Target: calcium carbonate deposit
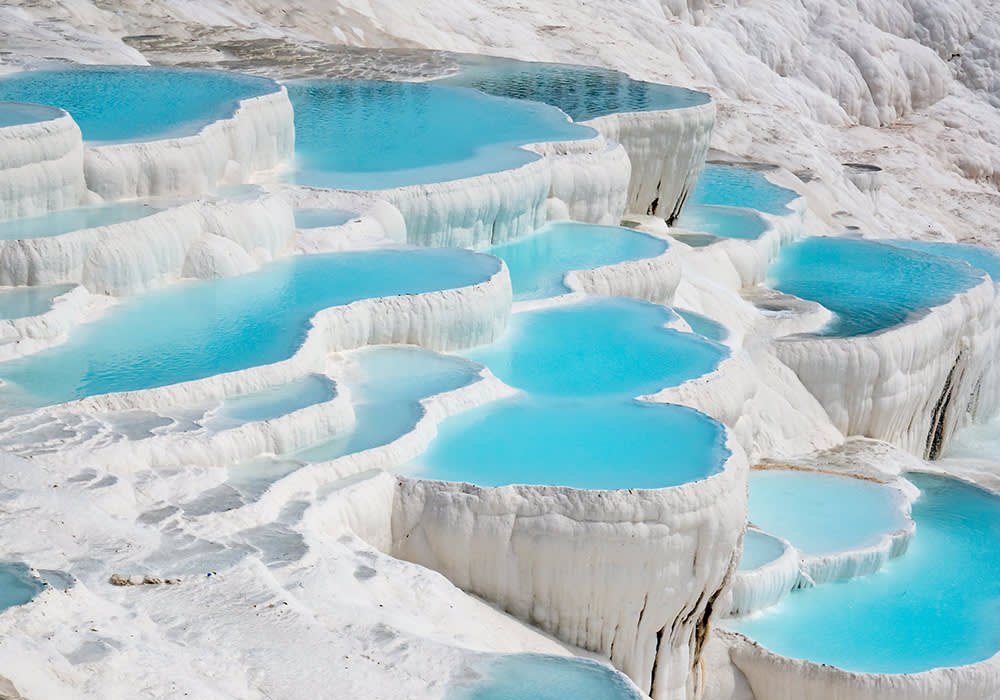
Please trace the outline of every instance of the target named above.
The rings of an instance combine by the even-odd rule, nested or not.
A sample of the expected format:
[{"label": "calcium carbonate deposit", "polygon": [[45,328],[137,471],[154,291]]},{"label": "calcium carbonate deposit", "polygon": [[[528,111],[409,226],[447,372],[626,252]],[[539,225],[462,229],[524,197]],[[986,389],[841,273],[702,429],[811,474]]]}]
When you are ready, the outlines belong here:
[{"label": "calcium carbonate deposit", "polygon": [[632,0],[412,3],[401,0],[166,1],[15,0],[0,11],[0,697],[48,700],[91,698],[514,700],[1000,700],[1000,194],[1000,12],[990,0],[770,0]]}]

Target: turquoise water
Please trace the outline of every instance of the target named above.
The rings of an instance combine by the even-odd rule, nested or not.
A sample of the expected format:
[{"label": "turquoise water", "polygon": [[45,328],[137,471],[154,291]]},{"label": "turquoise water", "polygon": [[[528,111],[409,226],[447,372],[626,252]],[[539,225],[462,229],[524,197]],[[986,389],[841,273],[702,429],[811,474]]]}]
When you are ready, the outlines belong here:
[{"label": "turquoise water", "polygon": [[979,284],[984,275],[960,261],[861,239],[813,237],[785,246],[768,272],[768,286],[783,292],[820,303],[835,313],[837,317],[817,334],[825,336],[846,337],[873,333],[906,322],[912,313],[949,302],[955,294]]},{"label": "turquoise water", "polygon": [[824,473],[792,470],[770,469],[752,471],[749,478],[748,519],[757,527],[788,541],[805,555],[817,556],[876,545],[882,536],[907,527],[908,521],[899,506],[901,495],[897,489],[877,482]]},{"label": "turquoise water", "polygon": [[56,106],[69,112],[80,127],[84,140],[92,142],[119,142],[140,141],[195,134],[208,123],[232,116],[240,100],[277,92],[281,87],[270,79],[223,71],[133,66],[76,66],[72,68],[20,72],[0,77],[0,100],[12,100]]},{"label": "turquoise water", "polygon": [[445,700],[642,700],[642,696],[624,676],[613,669],[588,659],[530,654],[501,655],[490,661],[481,680],[449,690],[445,696]]},{"label": "turquoise water", "polygon": [[738,571],[751,571],[757,569],[778,559],[785,553],[785,543],[773,536],[758,530],[748,529],[745,534],[741,559],[738,567]]},{"label": "turquoise water", "polygon": [[1000,251],[975,245],[892,239],[883,241],[891,245],[917,251],[946,257],[967,262],[975,268],[985,271],[996,282],[1000,282]]},{"label": "turquoise water", "polygon": [[337,394],[333,381],[323,375],[307,375],[306,377],[253,393],[227,398],[219,410],[219,417],[239,423],[270,420],[307,407],[332,400]]},{"label": "turquoise water", "polygon": [[131,297],[104,317],[75,329],[65,344],[22,358],[0,364],[0,379],[17,384],[27,397],[12,396],[7,386],[7,398],[29,403],[58,403],[90,395],[151,388],[275,362],[292,356],[304,340],[312,317],[319,310],[367,298],[418,293],[465,286],[484,281],[497,272],[500,263],[492,257],[455,249],[401,251],[393,250],[339,253],[287,258],[248,274],[230,278],[187,283]]},{"label": "turquoise water", "polygon": [[28,602],[45,589],[45,584],[39,579],[31,574],[29,567],[21,563],[15,562],[1,562],[0,567],[0,610],[22,605]]},{"label": "turquoise water", "polygon": [[358,217],[354,212],[338,209],[294,209],[294,221],[297,229],[306,229],[337,226],[342,225]]},{"label": "turquoise water", "polygon": [[535,394],[568,397],[614,395],[628,397],[654,392],[710,372],[729,354],[726,348],[696,335],[664,328],[676,316],[665,307],[634,299],[593,297],[581,302],[545,309],[516,313],[510,319],[507,332],[495,343],[463,352],[465,356],[486,366],[505,383]]},{"label": "turquoise water", "polygon": [[571,291],[563,282],[565,275],[572,270],[584,270],[631,260],[654,257],[663,253],[667,248],[667,243],[660,239],[621,227],[592,225],[570,222],[549,224],[530,236],[511,242],[490,247],[486,252],[501,258],[507,263],[511,277],[515,300],[537,299],[561,295]]},{"label": "turquoise water", "polygon": [[729,330],[722,324],[714,320],[700,314],[687,310],[674,307],[673,310],[686,321],[694,333],[701,335],[710,340],[721,343],[729,337]]},{"label": "turquoise water", "polygon": [[466,55],[459,58],[462,68],[461,72],[438,82],[473,88],[492,95],[544,103],[557,107],[577,122],[616,113],[676,109],[708,103],[711,99],[707,94],[682,88],[633,80],[623,73],[595,67],[550,63],[527,62],[495,57]]},{"label": "turquoise water", "polygon": [[799,197],[795,192],[771,183],[762,172],[752,168],[720,164],[708,163],[702,172],[695,188],[688,199],[688,205],[718,205],[748,208],[775,215],[787,215],[791,210],[786,206]]},{"label": "turquoise water", "polygon": [[877,574],[792,592],[782,603],[747,620],[724,623],[780,654],[861,672],[912,673],[943,666],[957,666],[983,660],[1000,651],[1000,547],[1000,498],[966,483],[940,476],[909,473],[908,477],[923,492],[912,508],[918,531],[905,555],[890,562]]},{"label": "turquoise water", "polygon": [[48,106],[21,102],[0,102],[0,128],[47,121],[58,118],[62,115],[58,110]]},{"label": "turquoise water", "polygon": [[674,226],[693,232],[708,233],[718,237],[751,240],[759,238],[767,229],[768,225],[758,213],[751,209],[713,205],[693,204],[689,203],[683,209]]},{"label": "turquoise water", "polygon": [[69,292],[76,285],[68,284],[34,287],[6,288],[0,290],[0,319],[15,319],[35,316],[45,313],[50,310],[55,298]]},{"label": "turquoise water", "polygon": [[388,444],[411,430],[423,415],[423,409],[419,403],[421,399],[463,387],[478,380],[481,367],[463,358],[410,346],[380,346],[360,350],[350,355],[358,363],[362,374],[360,381],[348,383],[357,420],[355,428],[346,436],[318,444],[294,454],[294,458],[310,462],[323,462]]},{"label": "turquoise water", "polygon": [[373,190],[445,181],[516,168],[539,157],[517,146],[537,142],[574,140],[594,136],[593,129],[571,123],[564,114],[546,105],[506,100],[462,88],[431,84],[346,80],[291,81],[287,86],[295,111],[297,169],[292,176],[296,184],[356,190]]},{"label": "turquoise water", "polygon": [[720,423],[690,408],[665,404],[651,404],[635,401],[580,400],[520,395],[472,409],[444,421],[427,451],[404,469],[404,473],[430,479],[471,482],[485,487],[512,484],[554,484],[584,489],[662,488],[695,481],[720,472],[730,453],[725,446],[726,432]]},{"label": "turquoise water", "polygon": [[0,240],[22,240],[55,236],[79,230],[110,225],[143,218],[163,210],[145,203],[137,202],[122,202],[101,205],[81,207],[50,212],[39,216],[0,221]]}]

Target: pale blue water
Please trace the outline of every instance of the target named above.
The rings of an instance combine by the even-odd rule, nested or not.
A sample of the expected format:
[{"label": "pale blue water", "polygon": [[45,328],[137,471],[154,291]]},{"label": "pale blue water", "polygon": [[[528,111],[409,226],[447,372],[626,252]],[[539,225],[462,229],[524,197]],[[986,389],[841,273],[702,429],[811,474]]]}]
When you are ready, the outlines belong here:
[{"label": "pale blue water", "polygon": [[0,365],[0,378],[18,385],[29,396],[19,396],[7,386],[4,399],[26,403],[58,403],[85,396],[161,386],[279,361],[290,357],[303,343],[312,316],[319,310],[367,298],[424,292],[460,287],[484,281],[500,268],[496,258],[455,249],[427,250],[390,250],[338,253],[288,258],[268,265],[258,271],[231,278],[187,283],[131,297],[104,317],[76,328],[65,344]]},{"label": "pale blue water", "polygon": [[294,209],[294,221],[297,229],[307,229],[324,227],[339,226],[348,222],[357,217],[356,213],[350,211],[338,209],[306,209]]},{"label": "pale blue water", "polygon": [[350,356],[359,363],[363,378],[349,385],[356,416],[356,426],[348,435],[310,447],[293,454],[294,458],[312,462],[321,462],[391,443],[412,429],[425,412],[418,402],[424,398],[463,387],[478,380],[481,367],[463,358],[410,346],[381,346],[360,350]]},{"label": "pale blue water", "polygon": [[138,202],[118,202],[107,204],[54,211],[38,216],[0,221],[0,240],[22,240],[55,236],[79,230],[110,225],[143,218],[163,210],[149,204]]},{"label": "pale blue water", "polygon": [[985,271],[996,282],[1000,282],[1000,251],[981,246],[962,244],[892,239],[884,242],[895,246],[964,261],[976,268]]},{"label": "pale blue water", "polygon": [[464,352],[465,356],[486,366],[505,383],[535,394],[566,397],[614,395],[628,397],[654,392],[710,372],[729,354],[727,348],[696,335],[662,327],[676,316],[665,307],[634,299],[594,297],[578,303],[512,315],[507,331],[497,342]]},{"label": "pale blue water", "polygon": [[768,226],[764,220],[755,210],[736,207],[713,205],[693,204],[689,203],[683,209],[674,226],[693,232],[707,233],[723,238],[732,238],[748,240],[757,239],[767,230]]},{"label": "pale blue water", "polygon": [[663,253],[669,247],[666,241],[622,227],[590,225],[572,222],[561,222],[547,225],[535,233],[522,239],[491,247],[485,251],[503,259],[509,267],[515,300],[537,299],[561,295],[571,291],[563,282],[565,275],[572,270],[585,270],[626,261],[654,257]]},{"label": "pale blue water", "polygon": [[557,107],[577,122],[616,113],[677,109],[704,104],[711,100],[706,93],[673,86],[637,81],[620,72],[595,67],[550,63],[526,62],[503,58],[473,55],[459,57],[462,68],[461,72],[438,82],[473,88],[492,95],[541,102]]},{"label": "pale blue water", "polygon": [[643,696],[626,679],[623,675],[608,667],[588,659],[528,654],[499,655],[488,662],[482,679],[450,690],[445,695],[446,700],[642,700]]},{"label": "pale blue water", "polygon": [[16,102],[0,102],[0,128],[47,121],[58,118],[62,115],[58,110],[48,106],[14,101]]},{"label": "pale blue water", "polygon": [[0,610],[22,605],[28,602],[45,589],[45,584],[39,579],[31,574],[28,566],[18,562],[0,562]]},{"label": "pale blue water", "polygon": [[80,126],[84,140],[92,142],[118,142],[141,141],[195,134],[206,124],[234,115],[240,100],[277,92],[281,87],[271,79],[230,72],[194,69],[130,66],[77,66],[70,68],[20,72],[0,77],[0,100],[12,100],[56,106],[67,111]]},{"label": "pale blue water", "polygon": [[471,482],[485,487],[512,484],[554,484],[584,489],[662,488],[699,480],[720,472],[730,453],[725,446],[726,432],[722,424],[692,409],[674,405],[628,401],[572,399],[520,395],[461,413],[444,421],[427,451],[403,469],[404,473],[430,479]]},{"label": "pale blue water", "polygon": [[794,592],[778,605],[746,620],[725,622],[726,627],[738,630],[780,654],[862,672],[913,673],[937,667],[969,664],[988,658],[1000,650],[1000,547],[1000,498],[966,483],[940,476],[910,474],[906,476],[923,491],[912,510],[918,531],[905,556],[892,560],[877,574]]},{"label": "pale blue water", "polygon": [[321,375],[308,375],[302,378],[280,385],[249,394],[227,398],[220,407],[219,417],[239,423],[270,420],[307,407],[332,400],[337,394],[333,380]]},{"label": "pale blue water", "polygon": [[68,284],[55,285],[36,287],[5,288],[0,289],[0,319],[14,319],[35,316],[45,313],[50,310],[55,298],[68,292],[76,285]]},{"label": "pale blue water", "polygon": [[846,337],[873,333],[906,322],[912,313],[949,302],[955,294],[979,284],[983,278],[983,273],[960,261],[861,239],[813,237],[785,246],[768,272],[768,286],[783,292],[818,302],[835,313],[837,317],[817,334],[822,336]]},{"label": "pale blue water", "polygon": [[446,181],[516,168],[540,157],[517,146],[536,142],[572,140],[592,137],[596,132],[587,127],[571,123],[560,111],[546,105],[497,98],[468,89],[434,84],[345,80],[292,81],[286,85],[295,110],[296,148],[296,171],[290,176],[296,184],[357,190],[371,190]]},{"label": "pale blue water", "polygon": [[787,215],[791,210],[786,206],[798,197],[795,192],[772,183],[759,171],[752,168],[712,163],[708,163],[700,175],[696,186],[687,200],[688,205],[719,205],[748,208],[775,215]]},{"label": "pale blue water", "polygon": [[770,469],[752,471],[749,478],[748,519],[757,527],[788,541],[805,555],[816,556],[857,549],[877,544],[882,536],[907,527],[907,519],[898,506],[900,494],[895,488],[871,481],[830,474],[792,470]]},{"label": "pale blue water", "polygon": [[722,324],[714,320],[700,314],[687,310],[674,307],[673,311],[683,318],[692,329],[693,332],[703,336],[713,341],[721,343],[729,337],[729,330]]},{"label": "pale blue water", "polygon": [[744,538],[742,556],[738,567],[738,571],[751,571],[757,569],[778,559],[784,554],[785,544],[780,539],[758,530],[748,529]]}]

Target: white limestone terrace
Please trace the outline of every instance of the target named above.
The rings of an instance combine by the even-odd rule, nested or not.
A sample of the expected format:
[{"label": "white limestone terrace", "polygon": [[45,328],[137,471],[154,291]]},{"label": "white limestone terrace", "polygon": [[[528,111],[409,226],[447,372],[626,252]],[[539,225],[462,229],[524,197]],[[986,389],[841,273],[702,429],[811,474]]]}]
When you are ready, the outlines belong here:
[{"label": "white limestone terrace", "polygon": [[[0,98],[27,100],[64,108],[81,126],[82,148],[82,167],[87,189],[98,197],[108,200],[156,196],[201,195],[222,184],[243,182],[258,172],[272,170],[290,159],[294,142],[292,111],[285,89],[272,80],[217,71],[167,69],[133,66],[72,66],[28,71],[0,76]],[[39,154],[38,160],[53,160],[51,155]],[[79,203],[62,199],[61,207]]]},{"label": "white limestone terrace", "polygon": [[0,220],[37,215],[51,210],[76,206],[84,201],[86,190],[83,173],[83,147],[78,126],[63,110],[52,107],[14,102],[0,102],[0,215]]},{"label": "white limestone terrace", "polygon": [[734,576],[730,594],[729,616],[739,616],[753,613],[776,604],[786,596],[801,582],[798,553],[788,541],[767,533],[754,527],[748,527],[744,536],[740,564]]}]

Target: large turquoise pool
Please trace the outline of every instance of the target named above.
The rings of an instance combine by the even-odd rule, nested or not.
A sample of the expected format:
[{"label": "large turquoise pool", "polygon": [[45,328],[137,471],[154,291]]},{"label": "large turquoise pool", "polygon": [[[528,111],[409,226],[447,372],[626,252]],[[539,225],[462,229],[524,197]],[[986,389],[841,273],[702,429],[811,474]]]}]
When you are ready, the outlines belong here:
[{"label": "large turquoise pool", "polygon": [[296,147],[296,167],[291,177],[296,184],[355,190],[374,190],[452,180],[516,168],[540,157],[518,146],[531,143],[589,138],[596,133],[590,128],[572,123],[563,113],[549,106],[494,97],[468,89],[434,84],[347,80],[294,81],[287,85],[295,111]]},{"label": "large turquoise pool", "polygon": [[486,251],[504,260],[509,267],[515,300],[537,299],[561,295],[571,291],[563,280],[569,271],[590,269],[631,260],[655,257],[667,249],[667,241],[622,227],[593,225],[570,222],[560,222],[547,225],[535,233],[519,240],[491,247]]},{"label": "large turquoise pool", "polygon": [[872,333],[906,322],[914,312],[947,303],[954,295],[977,285],[984,279],[983,273],[960,261],[867,240],[840,238],[813,237],[785,246],[768,272],[769,286],[782,292],[820,303],[835,313],[837,317],[817,334],[836,337],[854,336]]},{"label": "large turquoise pool", "polygon": [[241,100],[276,92],[281,88],[275,81],[265,78],[224,71],[136,66],[76,66],[65,68],[21,72],[0,77],[0,99],[36,103],[58,107],[67,111],[79,125],[85,140],[93,142],[117,142],[140,141],[194,134],[207,124],[234,114]]},{"label": "large turquoise pool", "polygon": [[492,95],[540,102],[557,107],[577,122],[617,113],[676,109],[709,103],[710,98],[707,94],[689,89],[634,80],[621,72],[595,67],[550,63],[528,62],[489,56],[467,55],[458,57],[462,68],[457,74],[438,81],[473,88]]},{"label": "large turquoise pool", "polygon": [[747,208],[779,216],[790,213],[789,204],[800,196],[793,191],[770,182],[762,171],[749,167],[712,163],[708,163],[703,170],[694,189],[688,199],[688,205],[716,205]]},{"label": "large turquoise pool", "polygon": [[968,484],[942,476],[909,473],[907,477],[922,490],[912,509],[917,532],[906,554],[889,562],[879,573],[793,592],[776,606],[747,619],[725,622],[726,627],[738,630],[779,654],[831,665],[852,671],[880,673],[913,673],[937,667],[966,665],[989,658],[1000,650],[1000,551],[995,544],[1000,538],[1000,497]]},{"label": "large turquoise pool", "polygon": [[497,258],[455,249],[387,250],[328,254],[287,258],[240,277],[180,284],[130,298],[101,319],[78,327],[64,344],[24,358],[0,364],[0,378],[17,385],[22,403],[59,403],[84,396],[157,387],[279,361],[290,357],[303,343],[313,315],[321,309],[373,297],[420,293],[480,283],[499,271]]},{"label": "large turquoise pool", "polygon": [[967,262],[974,267],[984,271],[996,282],[1000,283],[1000,251],[980,246],[965,244],[935,242],[895,239],[886,239],[885,243],[903,248],[946,257]]}]

